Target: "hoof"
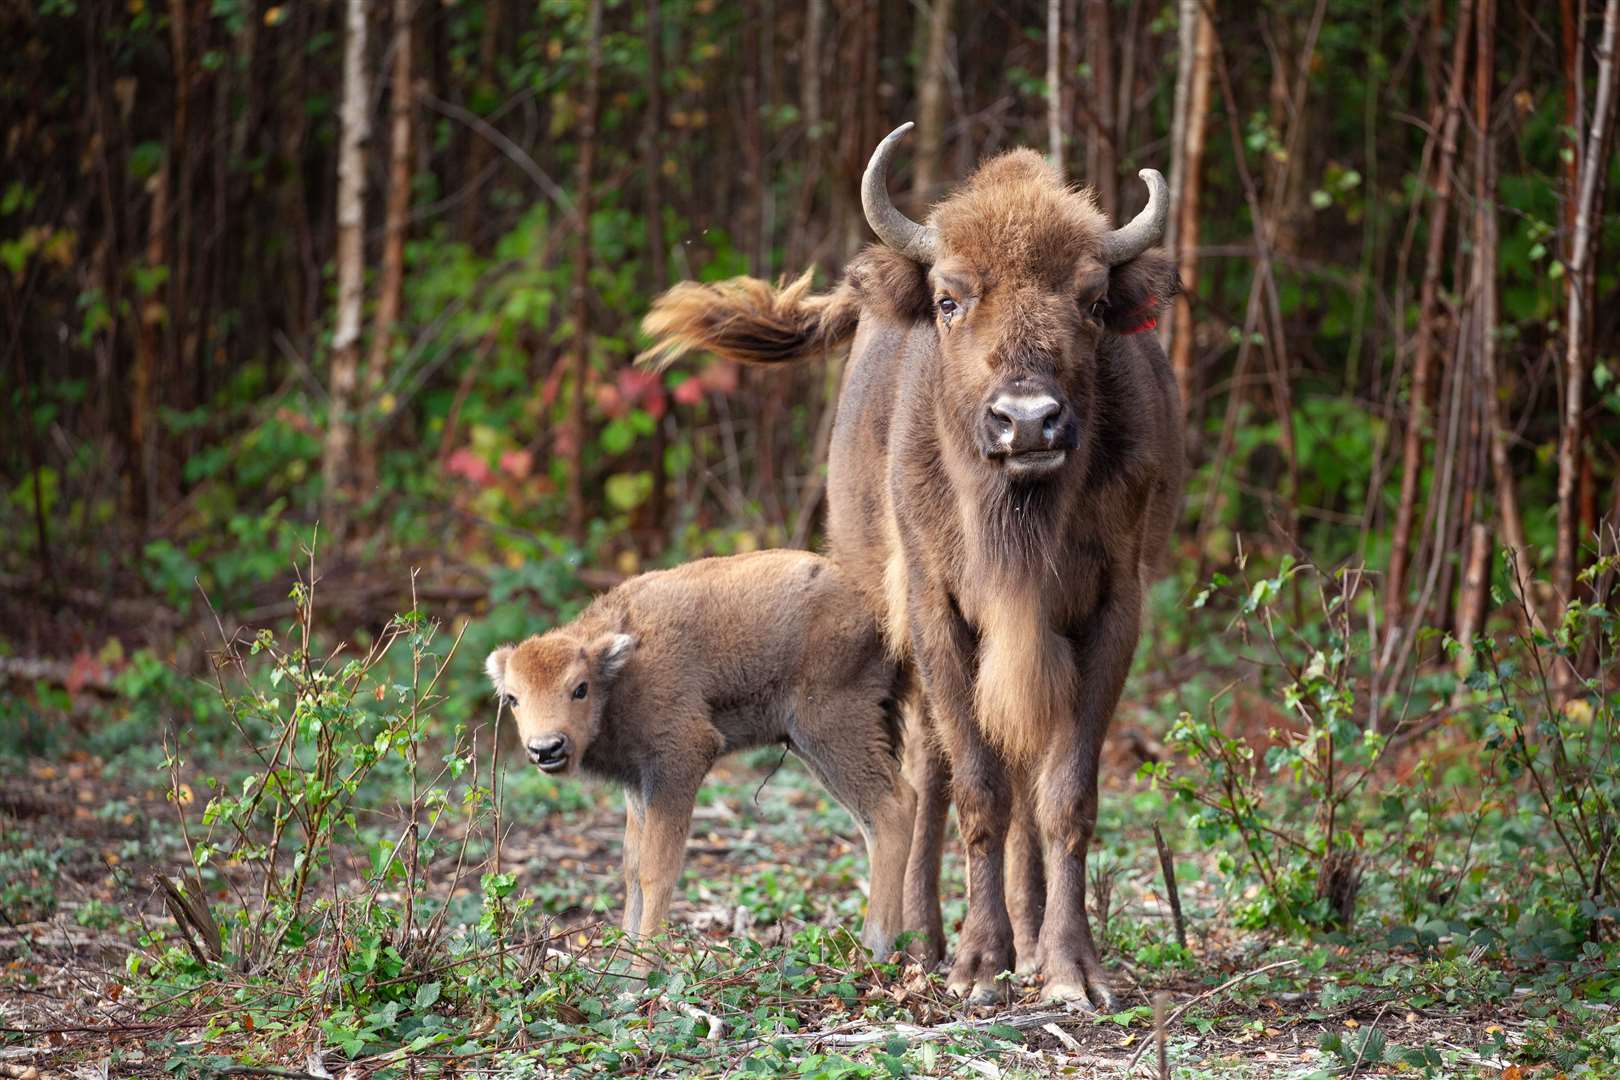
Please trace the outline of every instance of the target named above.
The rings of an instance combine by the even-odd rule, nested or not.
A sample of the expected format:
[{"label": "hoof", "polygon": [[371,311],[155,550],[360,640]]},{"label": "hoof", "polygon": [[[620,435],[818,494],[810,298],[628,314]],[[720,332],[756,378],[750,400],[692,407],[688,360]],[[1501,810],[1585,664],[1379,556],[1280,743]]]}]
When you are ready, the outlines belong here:
[{"label": "hoof", "polygon": [[1096,1015],[1085,986],[1071,982],[1060,982],[1045,987],[1042,994],[1042,1001],[1063,1006],[1070,1011]]},{"label": "hoof", "polygon": [[1095,986],[1088,988],[1084,983],[1070,980],[1051,982],[1043,989],[1042,998],[1048,1002],[1077,1008],[1081,1011],[1110,1015],[1119,1012],[1118,1000],[1115,995],[1105,987]]},{"label": "hoof", "polygon": [[1009,999],[1003,980],[995,980],[988,983],[953,980],[947,983],[947,990],[957,997],[961,998],[968,1004],[974,1006],[990,1006],[1003,1004]]}]

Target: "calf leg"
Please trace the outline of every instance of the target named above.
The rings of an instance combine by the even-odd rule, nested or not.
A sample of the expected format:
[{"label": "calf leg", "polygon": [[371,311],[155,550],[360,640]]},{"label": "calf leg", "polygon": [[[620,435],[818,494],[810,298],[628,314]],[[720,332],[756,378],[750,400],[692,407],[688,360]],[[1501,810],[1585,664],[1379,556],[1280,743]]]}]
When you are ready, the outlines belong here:
[{"label": "calf leg", "polygon": [[626,888],[626,896],[622,927],[626,933],[633,934],[639,931],[643,902],[640,874],[640,848],[645,808],[637,792],[627,789],[625,793],[626,813],[626,826],[624,840],[623,865]]},{"label": "calf leg", "polygon": [[932,741],[932,735],[921,722],[911,726],[905,749],[905,771],[917,798],[917,809],[904,882],[904,927],[920,935],[908,947],[909,954],[929,968],[937,966],[944,958],[945,946],[940,897],[941,862],[950,800],[950,770],[948,762]]},{"label": "calf leg", "polygon": [[887,956],[903,926],[902,893],[916,805],[915,793],[902,777],[891,750],[882,707],[866,695],[833,696],[814,706],[801,702],[792,734],[792,745],[830,794],[851,813],[862,833],[868,851],[870,894],[862,942],[878,956]]},{"label": "calf leg", "polygon": [[1026,791],[1015,794],[1014,812],[1007,840],[1007,903],[1012,924],[1018,975],[1034,975],[1042,966],[1038,947],[1046,900],[1046,884],[1043,862],[1041,833],[1033,805]]},{"label": "calf leg", "polygon": [[644,937],[650,937],[661,929],[666,919],[673,892],[684,862],[685,849],[697,790],[702,778],[700,774],[694,777],[680,777],[668,786],[649,793],[646,799],[639,846],[638,873],[641,897],[640,917],[637,932]]}]

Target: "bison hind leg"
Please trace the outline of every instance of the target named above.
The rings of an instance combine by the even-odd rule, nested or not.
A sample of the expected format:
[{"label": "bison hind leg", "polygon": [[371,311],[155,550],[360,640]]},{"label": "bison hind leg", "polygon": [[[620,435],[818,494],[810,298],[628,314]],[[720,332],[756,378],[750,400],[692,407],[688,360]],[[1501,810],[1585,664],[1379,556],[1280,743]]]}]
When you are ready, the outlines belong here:
[{"label": "bison hind leg", "polygon": [[893,732],[892,705],[858,687],[852,690],[818,692],[813,703],[807,699],[796,709],[791,739],[793,748],[831,796],[851,814],[863,836],[869,859],[869,903],[861,941],[879,957],[888,955],[902,929],[904,884],[917,802],[913,789],[902,776],[892,748]]}]

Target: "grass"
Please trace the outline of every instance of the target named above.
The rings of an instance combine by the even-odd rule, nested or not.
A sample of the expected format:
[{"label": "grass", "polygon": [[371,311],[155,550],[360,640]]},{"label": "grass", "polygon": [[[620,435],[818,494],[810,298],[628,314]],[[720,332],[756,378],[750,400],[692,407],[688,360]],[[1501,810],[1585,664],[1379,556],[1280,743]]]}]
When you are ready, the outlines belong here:
[{"label": "grass", "polygon": [[[1204,627],[1229,661],[1187,670],[1149,645],[1117,725],[1164,735],[1178,710],[1212,718],[1199,733],[1141,768],[1123,741],[1109,745],[1090,900],[1122,1009],[1107,1017],[1043,1006],[1036,986],[1015,979],[1006,1008],[970,1011],[944,993],[939,974],[865,952],[857,943],[866,865],[854,826],[796,762],[765,751],[722,762],[701,797],[667,939],[646,946],[619,936],[621,799],[609,788],[500,764],[471,662],[429,621],[411,612],[355,648],[322,652],[308,610],[286,635],[240,643],[211,691],[147,667],[143,678],[169,711],[191,694],[206,724],[138,727],[144,700],[132,696],[83,748],[65,738],[26,757],[0,757],[7,794],[0,852],[0,1067],[99,1068],[118,1076],[209,1076],[234,1067],[377,1075],[1117,1076],[1153,1074],[1154,997],[1168,1003],[1167,1055],[1177,1077],[1612,1075],[1620,1058],[1618,919],[1604,895],[1583,895],[1551,822],[1570,798],[1581,802],[1559,823],[1606,829],[1604,736],[1614,703],[1599,690],[1583,710],[1539,714],[1503,656],[1450,727],[1399,753],[1363,741],[1333,759],[1311,733],[1342,726],[1363,686],[1354,666],[1311,659],[1345,633],[1343,622],[1281,627],[1268,668],[1235,625]],[[1347,921],[1317,901],[1325,854],[1353,850],[1361,870]],[[1171,847],[1189,941],[1175,942],[1153,825]],[[1221,619],[1270,617],[1291,600],[1284,566],[1251,607],[1225,606]],[[964,915],[961,854],[952,847],[944,864],[947,927]],[[1320,765],[1372,766],[1363,785],[1328,789]],[[1324,819],[1316,805],[1328,790],[1341,793],[1341,815]],[[1254,672],[1240,699],[1222,689],[1245,664]],[[1167,650],[1198,633],[1182,625],[1157,640]],[[632,950],[653,962],[646,977],[630,970]],[[1276,710],[1304,693],[1321,707]],[[1457,679],[1447,678],[1434,694],[1455,701]],[[184,900],[165,904],[158,875]]]}]

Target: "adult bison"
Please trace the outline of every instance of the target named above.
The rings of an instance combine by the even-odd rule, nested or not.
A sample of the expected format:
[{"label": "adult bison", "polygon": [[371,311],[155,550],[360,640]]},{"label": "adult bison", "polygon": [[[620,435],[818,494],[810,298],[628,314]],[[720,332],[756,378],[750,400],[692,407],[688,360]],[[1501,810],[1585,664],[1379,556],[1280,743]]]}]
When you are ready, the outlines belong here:
[{"label": "adult bison", "polygon": [[[831,442],[828,491],[830,551],[878,614],[890,646],[921,674],[927,739],[912,738],[907,761],[921,800],[907,883],[906,923],[942,953],[936,878],[948,796],[955,799],[968,856],[969,907],[948,984],[980,1001],[998,997],[997,976],[1012,965],[1015,939],[1008,897],[1019,919],[1020,966],[1040,969],[1047,997],[1114,1006],[1085,911],[1085,858],[1095,824],[1100,750],[1138,639],[1145,578],[1166,548],[1181,490],[1184,463],[1175,385],[1164,354],[1148,330],[1177,285],[1172,261],[1156,250],[1168,211],[1163,177],[1148,169],[1149,204],[1131,223],[1113,230],[1088,191],[1070,189],[1038,154],[1020,149],[989,160],[920,225],[897,211],[885,191],[887,165],[908,123],[877,146],[862,182],[865,217],[882,242],[853,259],[836,289],[812,295],[809,274],[780,289],[754,279],[677,286],[658,300],[643,324],[659,362],[695,349],[751,364],[790,363],[853,341]],[[1011,828],[1014,881],[1004,881]]]}]

